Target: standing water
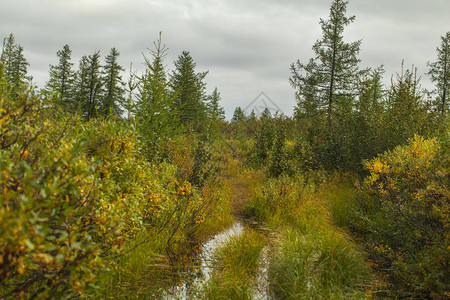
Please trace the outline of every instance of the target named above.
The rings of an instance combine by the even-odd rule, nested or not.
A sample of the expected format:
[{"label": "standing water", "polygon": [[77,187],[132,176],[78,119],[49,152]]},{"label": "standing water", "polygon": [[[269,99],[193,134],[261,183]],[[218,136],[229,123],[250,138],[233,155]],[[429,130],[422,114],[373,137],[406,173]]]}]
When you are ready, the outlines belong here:
[{"label": "standing water", "polygon": [[239,222],[235,222],[233,225],[223,232],[216,235],[203,245],[201,254],[199,256],[199,262],[200,274],[196,274],[192,282],[188,283],[185,282],[179,286],[175,286],[164,292],[163,299],[169,300],[170,299],[189,299],[193,296],[192,293],[196,291],[201,291],[202,289],[211,277],[214,252],[226,243],[230,238],[241,234],[244,230],[244,226]]}]

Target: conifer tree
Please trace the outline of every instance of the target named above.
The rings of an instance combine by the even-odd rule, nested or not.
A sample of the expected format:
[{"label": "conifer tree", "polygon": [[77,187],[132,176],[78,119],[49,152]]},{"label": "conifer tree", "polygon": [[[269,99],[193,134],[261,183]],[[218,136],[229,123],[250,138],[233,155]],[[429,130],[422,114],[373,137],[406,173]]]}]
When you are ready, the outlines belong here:
[{"label": "conifer tree", "polygon": [[320,23],[323,35],[321,39],[316,41],[312,48],[316,56],[305,65],[299,61],[291,65],[292,76],[290,80],[291,85],[297,90],[298,102],[300,107],[304,105],[304,109],[321,109],[326,107],[329,134],[330,140],[333,139],[333,133],[336,121],[334,115],[344,107],[349,107],[357,89],[357,80],[359,73],[358,64],[360,61],[357,56],[360,49],[360,41],[350,43],[346,43],[343,38],[343,34],[345,27],[354,21],[354,16],[348,17],[345,15],[347,7],[348,1],[342,0],[334,0],[331,5],[329,19],[327,20],[320,19]]},{"label": "conifer tree", "polygon": [[87,57],[83,56],[80,61],[80,65],[77,76],[76,89],[76,105],[79,112],[87,119],[98,117],[98,113],[101,108],[101,98],[103,91],[103,83],[101,74],[100,55],[98,51]]},{"label": "conifer tree", "polygon": [[88,64],[88,56],[82,56],[79,63],[79,68],[76,74],[76,78],[74,90],[74,100],[73,107],[76,112],[82,115],[86,100],[89,96],[88,75],[89,71]]},{"label": "conifer tree", "polygon": [[265,119],[269,119],[272,118],[272,114],[268,108],[267,107],[262,111],[261,116],[261,118]]},{"label": "conifer tree", "polygon": [[63,107],[70,111],[74,111],[73,104],[74,92],[75,72],[72,70],[73,64],[71,61],[71,52],[69,45],[66,44],[63,49],[58,51],[57,55],[59,59],[59,64],[54,66],[55,65],[50,65],[50,69],[49,73],[50,77],[49,81],[46,84],[46,88],[48,91],[55,92],[59,93],[59,98]]},{"label": "conifer tree", "polygon": [[139,129],[149,149],[153,150],[163,141],[177,132],[179,118],[175,104],[176,98],[176,92],[171,94],[164,64],[164,60],[168,49],[162,44],[161,37],[154,43],[155,49],[150,51],[152,58],[150,59],[144,56],[146,67],[146,71],[139,79],[137,101],[135,110],[136,122]]},{"label": "conifer tree", "polygon": [[207,106],[209,122],[207,130],[207,137],[208,139],[217,137],[219,133],[220,129],[220,122],[225,119],[225,110],[221,107],[219,103],[221,99],[220,93],[216,87],[212,93],[207,98]]},{"label": "conifer tree", "polygon": [[428,63],[429,68],[430,68],[428,73],[431,77],[436,86],[436,91],[438,95],[437,104],[437,110],[442,114],[448,111],[449,101],[450,79],[450,32],[447,32],[445,36],[441,37],[441,46],[437,48],[437,61],[432,63]]},{"label": "conifer tree", "polygon": [[426,137],[428,133],[427,110],[423,102],[424,94],[417,77],[415,69],[403,71],[402,65],[402,73],[397,75],[396,80],[392,82],[392,86],[388,92],[387,99],[387,108],[384,125],[385,145],[385,149],[392,149],[398,145],[406,143],[409,139],[414,137],[414,134],[419,134]]},{"label": "conifer tree", "polygon": [[203,81],[208,72],[195,73],[196,64],[193,60],[188,51],[183,51],[182,53],[175,62],[175,69],[172,74],[171,79],[171,86],[173,94],[176,95],[175,104],[179,111],[181,123],[189,128],[193,129],[200,130],[206,117],[205,90],[206,85]]},{"label": "conifer tree", "polygon": [[221,107],[219,103],[221,99],[221,97],[220,93],[216,87],[212,93],[212,94],[208,96],[208,104],[207,102],[208,108],[208,113],[210,117],[211,118],[217,120],[221,120],[225,119],[225,112],[223,108],[224,107]]},{"label": "conifer tree", "polygon": [[124,101],[124,83],[122,79],[121,74],[124,70],[124,68],[118,64],[118,58],[120,54],[116,48],[112,48],[108,54],[105,59],[105,64],[103,70],[104,78],[103,76],[104,95],[102,99],[101,114],[104,116],[112,115],[116,117],[120,116],[122,112],[121,107]]},{"label": "conifer tree", "polygon": [[246,118],[244,111],[241,107],[236,107],[233,114],[232,119],[232,123],[237,123],[245,120]]},{"label": "conifer tree", "polygon": [[15,89],[19,88],[22,85],[26,84],[31,80],[31,76],[27,76],[27,67],[30,65],[24,56],[23,51],[23,47],[15,43],[15,39],[12,33],[4,40],[1,57],[1,62],[3,66],[3,71],[7,82]]}]

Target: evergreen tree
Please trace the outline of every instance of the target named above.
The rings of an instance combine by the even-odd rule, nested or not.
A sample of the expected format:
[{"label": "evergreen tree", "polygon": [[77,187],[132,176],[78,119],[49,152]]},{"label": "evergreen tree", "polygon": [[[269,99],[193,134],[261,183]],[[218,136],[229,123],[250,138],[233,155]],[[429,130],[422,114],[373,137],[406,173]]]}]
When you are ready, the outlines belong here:
[{"label": "evergreen tree", "polygon": [[355,98],[358,86],[358,78],[364,72],[359,70],[358,65],[360,61],[357,56],[360,49],[360,41],[345,43],[343,35],[345,27],[354,21],[355,16],[347,17],[346,12],[348,1],[344,0],[334,0],[331,5],[329,19],[319,21],[322,29],[322,38],[316,41],[312,48],[316,56],[303,65],[299,60],[291,65],[292,75],[290,79],[291,85],[296,89],[297,101],[296,117],[301,119],[299,123],[307,133],[307,139],[312,143],[313,151],[317,156],[316,160],[329,168],[336,168],[346,162],[351,150],[352,145],[348,143],[347,137],[351,134]]},{"label": "evergreen tree", "polygon": [[24,85],[31,81],[31,76],[27,76],[27,68],[29,64],[23,54],[23,47],[15,43],[15,39],[12,33],[4,40],[1,57],[1,62],[3,66],[3,71],[7,82],[15,89],[19,88],[22,85]]},{"label": "evergreen tree", "polygon": [[98,113],[101,108],[101,98],[103,91],[103,85],[101,73],[100,56],[99,51],[98,51],[88,57],[83,56],[80,61],[80,65],[77,76],[76,89],[76,105],[79,111],[85,118],[89,119],[97,117]]},{"label": "evergreen tree", "polygon": [[261,114],[261,118],[265,119],[269,119],[272,118],[272,115],[269,109],[266,107]]},{"label": "evergreen tree", "polygon": [[385,111],[384,99],[386,92],[382,80],[384,72],[383,66],[370,70],[362,76],[359,81],[358,98],[355,107],[354,117],[351,123],[352,129],[350,138],[351,138],[353,165],[361,167],[361,161],[370,159],[386,150],[383,146],[382,139],[383,124],[384,122],[383,118]]},{"label": "evergreen tree", "polygon": [[183,51],[182,53],[175,62],[175,69],[171,77],[171,85],[172,91],[176,98],[175,103],[180,113],[180,119],[181,123],[189,128],[200,130],[206,117],[205,90],[206,85],[203,81],[208,72],[195,73],[196,64],[193,60],[188,51]]},{"label": "evergreen tree", "polygon": [[[297,90],[298,101],[303,110],[314,110],[326,107],[330,140],[333,139],[333,133],[335,125],[335,113],[340,112],[341,117],[349,108],[349,104],[356,93],[357,85],[357,79],[359,74],[358,65],[360,61],[357,57],[360,49],[360,41],[349,43],[344,42],[343,36],[344,28],[354,21],[355,17],[345,17],[348,1],[342,0],[334,0],[331,6],[329,20],[319,19],[323,34],[322,38],[315,43],[312,48],[315,54],[315,58],[310,60],[308,64],[304,64],[299,61],[291,65],[292,76],[290,80],[291,85]],[[343,112],[341,108],[345,108]]]},{"label": "evergreen tree", "polygon": [[215,120],[224,120],[225,118],[225,112],[223,108],[224,107],[221,107],[219,103],[221,99],[221,97],[220,93],[216,87],[212,93],[212,94],[208,96],[208,104],[207,102],[208,107],[208,111],[209,117]]},{"label": "evergreen tree", "polygon": [[104,95],[102,99],[101,114],[104,116],[112,115],[119,118],[122,112],[121,107],[124,101],[124,83],[122,79],[121,74],[125,69],[117,63],[119,53],[116,48],[112,48],[108,54],[105,59],[105,64],[103,68],[103,72],[104,76],[103,81],[104,91]]},{"label": "evergreen tree", "polygon": [[443,114],[448,111],[449,101],[450,77],[450,32],[447,32],[445,36],[441,37],[441,47],[437,49],[437,61],[432,63],[428,63],[429,68],[430,68],[428,73],[431,77],[432,81],[436,84],[436,91],[438,95],[437,104],[437,108],[440,113]]},{"label": "evergreen tree", "polygon": [[209,123],[207,133],[207,138],[209,139],[215,137],[219,135],[220,128],[220,124],[225,118],[225,112],[223,108],[219,103],[221,99],[220,93],[218,91],[217,86],[212,93],[212,94],[207,97],[207,107],[208,111]]},{"label": "evergreen tree", "polygon": [[88,56],[82,56],[79,63],[79,68],[76,74],[76,77],[74,91],[74,100],[73,107],[76,112],[82,115],[86,100],[89,96],[88,73],[89,73],[88,60]]},{"label": "evergreen tree", "polygon": [[168,49],[162,44],[161,37],[154,44],[156,50],[151,50],[151,60],[144,56],[146,67],[146,71],[139,80],[136,110],[136,119],[137,125],[147,145],[149,150],[154,150],[163,141],[177,132],[178,122],[178,114],[175,106],[176,94],[171,95],[164,64],[164,60]]},{"label": "evergreen tree", "polygon": [[48,91],[55,92],[59,93],[59,98],[63,106],[68,110],[72,111],[74,110],[73,103],[73,97],[75,77],[75,72],[72,70],[73,64],[71,61],[71,52],[69,45],[66,44],[63,49],[58,51],[57,55],[59,59],[59,64],[55,66],[50,65],[50,69],[49,73],[50,77],[49,81],[46,84],[46,88]]},{"label": "evergreen tree", "polygon": [[232,119],[232,123],[237,123],[245,120],[246,118],[244,111],[241,107],[236,107],[233,114]]},{"label": "evergreen tree", "polygon": [[403,71],[402,65],[402,74],[397,74],[396,81],[392,82],[392,86],[388,92],[387,101],[387,110],[383,126],[384,130],[384,139],[385,143],[384,148],[390,150],[398,145],[406,143],[408,139],[413,138],[415,134],[419,134],[423,136],[427,136],[429,132],[427,117],[427,108],[424,104],[424,94],[416,75],[416,70],[409,70]]}]

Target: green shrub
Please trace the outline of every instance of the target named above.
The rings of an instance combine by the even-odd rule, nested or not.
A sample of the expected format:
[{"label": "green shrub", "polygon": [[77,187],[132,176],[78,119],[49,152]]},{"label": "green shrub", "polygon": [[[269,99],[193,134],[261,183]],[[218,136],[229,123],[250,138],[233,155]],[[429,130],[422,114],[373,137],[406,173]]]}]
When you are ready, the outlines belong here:
[{"label": "green shrub", "polygon": [[376,263],[380,269],[387,270],[388,277],[393,285],[393,291],[396,296],[445,298],[450,291],[449,245],[450,237],[449,225],[450,215],[450,169],[449,150],[450,140],[448,136],[440,140],[434,139],[427,140],[417,136],[404,146],[400,146],[368,162],[366,167],[370,173],[360,191],[356,213],[360,220],[354,226],[364,238]]}]

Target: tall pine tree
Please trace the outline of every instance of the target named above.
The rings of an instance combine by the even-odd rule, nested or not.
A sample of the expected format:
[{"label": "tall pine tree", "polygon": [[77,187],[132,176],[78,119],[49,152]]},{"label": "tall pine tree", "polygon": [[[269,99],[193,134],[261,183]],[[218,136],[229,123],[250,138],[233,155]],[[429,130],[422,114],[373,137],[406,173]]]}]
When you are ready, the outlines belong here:
[{"label": "tall pine tree", "polygon": [[122,79],[121,74],[124,70],[124,68],[118,64],[119,53],[116,48],[112,48],[108,54],[105,59],[105,64],[103,70],[104,78],[103,76],[104,95],[102,98],[101,115],[105,116],[112,115],[119,118],[122,112],[121,105],[123,105],[124,99],[124,92],[125,94],[124,85],[125,85]]},{"label": "tall pine tree", "polygon": [[[309,138],[317,143],[315,151],[318,155],[318,160],[329,167],[334,168],[342,164],[349,153],[351,145],[347,144],[345,138],[349,134],[354,106],[354,102],[358,86],[358,78],[361,74],[358,65],[360,61],[358,57],[361,41],[346,43],[343,35],[345,27],[354,21],[355,16],[347,17],[346,12],[348,1],[342,0],[334,0],[331,5],[329,19],[319,21],[322,29],[322,38],[316,41],[312,48],[315,54],[314,58],[309,60],[308,64],[304,64],[299,60],[291,65],[292,75],[289,82],[296,90],[298,108],[295,116],[305,117]],[[310,111],[313,115],[306,115]]]},{"label": "tall pine tree", "polygon": [[188,51],[183,51],[182,53],[175,62],[175,69],[172,74],[171,79],[171,87],[173,92],[176,97],[175,104],[179,111],[181,123],[190,129],[201,130],[206,116],[205,93],[205,89],[206,85],[203,81],[208,72],[195,73],[196,64]]},{"label": "tall pine tree", "polygon": [[59,99],[62,105],[66,110],[73,111],[74,109],[73,105],[74,92],[75,72],[72,70],[73,64],[71,61],[71,52],[69,45],[66,44],[63,49],[58,51],[57,55],[59,59],[59,64],[54,66],[55,65],[50,65],[50,69],[49,73],[50,77],[46,84],[46,89],[51,92],[55,92],[59,93]]},{"label": "tall pine tree", "polygon": [[98,117],[98,113],[101,108],[101,97],[103,93],[103,85],[100,61],[100,55],[98,51],[88,57],[84,56],[81,59],[79,69],[77,74],[76,91],[76,101],[75,101],[78,112],[87,119]]},{"label": "tall pine tree", "polygon": [[137,100],[135,111],[136,121],[139,130],[146,143],[149,150],[157,150],[157,147],[167,138],[176,133],[179,126],[178,119],[177,107],[175,107],[176,94],[171,94],[164,64],[164,60],[168,49],[162,44],[161,37],[154,43],[155,49],[151,51],[151,60],[144,56],[146,66],[146,70],[139,80]]},{"label": "tall pine tree", "polygon": [[298,61],[291,65],[292,76],[290,80],[291,85],[297,90],[298,100],[299,106],[306,106],[305,108],[315,109],[326,107],[330,139],[332,139],[335,125],[335,113],[348,105],[356,93],[359,72],[358,67],[360,60],[357,56],[360,49],[360,41],[349,43],[344,42],[343,34],[345,27],[354,21],[355,16],[347,17],[346,12],[348,1],[342,0],[334,0],[331,6],[328,20],[319,19],[323,34],[321,39],[316,41],[312,48],[315,54],[315,58],[311,60],[306,65]]},{"label": "tall pine tree", "polygon": [[28,84],[31,80],[31,76],[27,76],[27,69],[29,64],[24,56],[23,51],[23,47],[15,43],[15,39],[12,33],[4,40],[3,44],[2,53],[0,59],[3,66],[3,71],[7,82],[15,89],[16,89],[23,85]]},{"label": "tall pine tree", "polygon": [[430,68],[428,73],[431,77],[436,86],[436,91],[438,95],[437,101],[437,109],[441,114],[445,114],[448,110],[449,102],[450,78],[450,32],[447,32],[445,36],[441,37],[441,46],[437,48],[437,58],[436,62],[428,63],[429,68]]}]

